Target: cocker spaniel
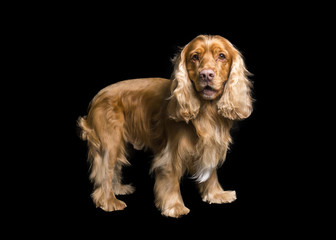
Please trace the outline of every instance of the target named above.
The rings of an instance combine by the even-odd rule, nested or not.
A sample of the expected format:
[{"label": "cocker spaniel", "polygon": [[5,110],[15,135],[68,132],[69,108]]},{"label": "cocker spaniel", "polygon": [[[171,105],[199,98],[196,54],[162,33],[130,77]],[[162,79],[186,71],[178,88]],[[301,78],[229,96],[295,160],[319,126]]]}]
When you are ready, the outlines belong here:
[{"label": "cocker spaniel", "polygon": [[234,120],[240,120],[248,117],[252,113],[251,83],[248,78],[249,74],[239,51],[226,39],[220,36],[199,35],[188,44],[173,58],[174,70],[171,80],[160,78],[152,78],[128,80],[113,84],[101,90],[91,101],[88,116],[78,118],[78,124],[81,129],[81,138],[88,141],[88,153],[91,164],[90,179],[94,182],[93,200],[96,205],[106,211],[122,210],[127,206],[124,202],[117,199],[115,195],[130,194],[135,190],[132,186],[122,184],[122,178],[121,174],[122,166],[128,164],[126,144],[130,143],[137,149],[149,149],[155,154],[150,172],[155,173],[155,182],[154,189],[156,206],[163,215],[176,218],[189,213],[189,209],[184,206],[180,191],[180,180],[185,173],[189,173],[196,181],[203,201],[210,203],[230,203],[236,199],[236,191],[223,191],[217,177],[217,168],[223,164],[231,141],[230,132]]}]

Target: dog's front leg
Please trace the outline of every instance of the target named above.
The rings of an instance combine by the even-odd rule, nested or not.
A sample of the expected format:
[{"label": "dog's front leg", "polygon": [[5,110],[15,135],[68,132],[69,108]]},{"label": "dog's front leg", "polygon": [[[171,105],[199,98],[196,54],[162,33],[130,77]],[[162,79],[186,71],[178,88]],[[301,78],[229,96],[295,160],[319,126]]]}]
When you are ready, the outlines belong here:
[{"label": "dog's front leg", "polygon": [[219,183],[216,169],[214,169],[211,175],[207,181],[200,183],[199,184],[199,188],[202,198],[203,201],[211,204],[214,203],[219,204],[226,203],[230,203],[236,200],[236,192],[234,191],[224,191]]},{"label": "dog's front leg", "polygon": [[163,216],[178,218],[189,213],[190,210],[184,206],[180,190],[180,180],[182,174],[171,166],[171,164],[167,164],[156,169],[155,170],[155,176],[156,176],[154,189],[155,197],[155,205],[161,212]]}]

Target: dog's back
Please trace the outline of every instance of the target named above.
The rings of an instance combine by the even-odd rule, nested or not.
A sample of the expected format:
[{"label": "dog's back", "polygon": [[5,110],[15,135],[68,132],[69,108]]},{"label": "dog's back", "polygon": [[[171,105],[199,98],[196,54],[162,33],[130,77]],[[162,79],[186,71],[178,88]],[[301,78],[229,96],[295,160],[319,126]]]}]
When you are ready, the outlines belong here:
[{"label": "dog's back", "polygon": [[142,79],[127,80],[108,86],[100,91],[91,101],[88,115],[78,119],[78,125],[81,129],[81,138],[88,141],[88,157],[91,164],[91,170],[90,179],[94,182],[95,190],[92,195],[94,201],[97,207],[100,207],[106,211],[120,210],[127,206],[126,204],[116,199],[114,194],[128,194],[134,191],[133,186],[121,184],[121,166],[128,163],[126,158],[127,154],[125,148],[126,143],[130,143],[137,149],[150,148],[155,152],[160,150],[166,143],[162,141],[165,128],[161,125],[165,123],[164,119],[166,114],[163,113],[167,106],[170,89],[171,81],[163,78],[148,78]]}]

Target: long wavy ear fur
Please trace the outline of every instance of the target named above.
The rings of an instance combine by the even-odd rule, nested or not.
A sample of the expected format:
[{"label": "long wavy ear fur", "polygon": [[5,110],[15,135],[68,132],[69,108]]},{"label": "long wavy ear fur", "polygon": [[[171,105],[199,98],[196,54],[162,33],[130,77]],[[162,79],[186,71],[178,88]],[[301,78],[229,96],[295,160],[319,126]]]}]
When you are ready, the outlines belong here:
[{"label": "long wavy ear fur", "polygon": [[229,119],[236,120],[247,118],[252,112],[252,104],[251,89],[252,85],[248,78],[249,75],[251,75],[246,68],[242,57],[238,50],[234,48],[232,44],[229,43],[232,47],[234,54],[229,77],[224,89],[223,95],[222,95],[217,104],[218,109],[218,113]]},{"label": "long wavy ear fur", "polygon": [[200,105],[200,101],[197,97],[192,85],[190,78],[189,80],[187,69],[186,70],[185,53],[188,46],[187,44],[183,49],[180,54],[176,55],[173,60],[174,66],[174,71],[172,75],[171,95],[169,100],[168,109],[168,114],[170,118],[179,121],[183,121],[187,122],[195,118],[199,111]]}]

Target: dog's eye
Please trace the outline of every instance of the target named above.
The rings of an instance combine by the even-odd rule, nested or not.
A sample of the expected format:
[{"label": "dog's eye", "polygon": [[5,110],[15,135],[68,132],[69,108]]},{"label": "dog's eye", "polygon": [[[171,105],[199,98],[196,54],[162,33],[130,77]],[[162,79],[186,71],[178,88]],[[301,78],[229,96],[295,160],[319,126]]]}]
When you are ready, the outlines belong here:
[{"label": "dog's eye", "polygon": [[192,60],[196,62],[197,61],[199,61],[199,57],[198,54],[193,54],[191,58]]},{"label": "dog's eye", "polygon": [[226,58],[224,54],[222,53],[220,53],[218,58],[221,60],[224,60]]}]

